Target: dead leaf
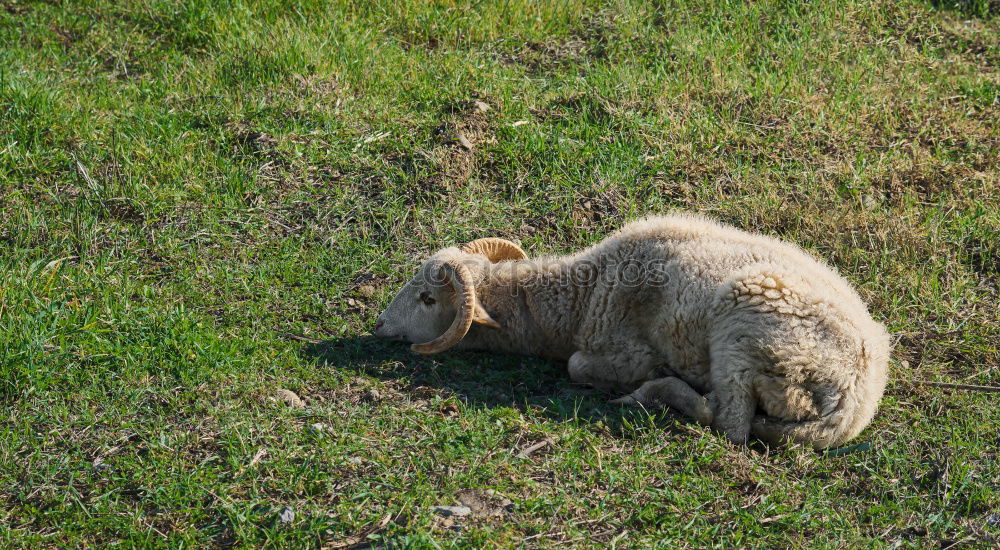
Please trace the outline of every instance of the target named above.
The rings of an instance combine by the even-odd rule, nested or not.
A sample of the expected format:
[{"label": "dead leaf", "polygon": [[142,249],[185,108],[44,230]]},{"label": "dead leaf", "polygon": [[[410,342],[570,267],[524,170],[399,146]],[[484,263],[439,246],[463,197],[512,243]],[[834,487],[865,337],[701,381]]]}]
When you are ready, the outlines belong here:
[{"label": "dead leaf", "polygon": [[474,516],[483,517],[499,516],[513,512],[513,503],[508,499],[502,495],[491,489],[485,491],[477,489],[463,489],[457,493],[456,498],[462,505],[469,508]]},{"label": "dead leaf", "polygon": [[286,389],[279,389],[276,394],[276,398],[288,406],[295,409],[301,409],[306,406],[304,401],[293,391]]},{"label": "dead leaf", "polygon": [[444,404],[440,407],[439,411],[443,416],[448,417],[456,416],[458,414],[459,410],[457,405],[453,403],[449,402]]},{"label": "dead leaf", "polygon": [[264,448],[260,448],[250,462],[248,467],[252,467],[259,463],[262,458],[267,455],[267,450]]}]

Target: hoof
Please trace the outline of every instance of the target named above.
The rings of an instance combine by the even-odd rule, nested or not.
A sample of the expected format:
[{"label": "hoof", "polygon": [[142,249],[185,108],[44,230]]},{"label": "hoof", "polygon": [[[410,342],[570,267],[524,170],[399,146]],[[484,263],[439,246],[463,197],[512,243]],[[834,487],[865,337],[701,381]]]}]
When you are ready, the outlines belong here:
[{"label": "hoof", "polygon": [[637,400],[630,395],[627,395],[620,398],[609,401],[610,404],[624,406],[639,406],[640,404]]},{"label": "hoof", "polygon": [[696,403],[695,408],[696,408],[694,416],[695,420],[701,424],[707,426],[711,426],[714,420],[714,413],[708,399],[701,397]]}]

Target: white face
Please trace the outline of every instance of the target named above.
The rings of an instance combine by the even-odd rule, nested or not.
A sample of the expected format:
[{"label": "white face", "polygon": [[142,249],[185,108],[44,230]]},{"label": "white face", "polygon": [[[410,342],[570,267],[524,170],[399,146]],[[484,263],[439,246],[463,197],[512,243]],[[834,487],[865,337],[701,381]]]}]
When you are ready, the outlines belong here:
[{"label": "white face", "polygon": [[435,339],[448,329],[456,316],[455,293],[451,285],[437,279],[434,275],[440,271],[440,262],[432,258],[425,263],[415,277],[408,282],[397,294],[385,310],[380,314],[376,323],[374,333],[377,337],[404,341],[411,343],[424,343]]}]

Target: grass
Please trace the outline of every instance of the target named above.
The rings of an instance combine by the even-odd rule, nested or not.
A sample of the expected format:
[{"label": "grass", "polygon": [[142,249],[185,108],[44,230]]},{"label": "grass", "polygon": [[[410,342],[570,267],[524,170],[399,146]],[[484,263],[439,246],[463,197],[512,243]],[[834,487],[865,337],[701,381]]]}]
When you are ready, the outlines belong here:
[{"label": "grass", "polygon": [[[136,1],[36,2],[3,0],[0,7],[0,545],[6,547],[482,547],[486,546],[773,547],[986,547],[1000,543],[1000,409],[995,395],[922,386],[920,380],[1000,386],[1000,28],[995,1],[669,2],[447,2]],[[568,383],[562,365],[530,358],[466,353],[421,357],[366,336],[375,316],[425,255],[440,247],[488,235],[520,239],[531,254],[566,252],[595,242],[630,218],[677,209],[693,210],[798,243],[836,265],[896,337],[892,378],[875,423],[858,438],[872,447],[835,457],[800,449],[739,448],[671,413],[641,414],[607,406],[606,397]],[[434,506],[472,503],[470,517],[445,519]],[[305,398],[305,408],[290,408],[274,398],[283,387]]]}]

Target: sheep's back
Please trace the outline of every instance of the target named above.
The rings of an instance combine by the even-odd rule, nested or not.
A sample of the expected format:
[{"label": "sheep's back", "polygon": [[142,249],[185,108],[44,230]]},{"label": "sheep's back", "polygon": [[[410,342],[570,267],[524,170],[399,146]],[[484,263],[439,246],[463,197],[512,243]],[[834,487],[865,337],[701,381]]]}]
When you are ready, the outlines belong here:
[{"label": "sheep's back", "polygon": [[724,287],[736,276],[759,265],[769,265],[787,274],[786,279],[801,302],[818,305],[817,311],[822,311],[826,322],[836,326],[836,331],[855,336],[884,334],[884,329],[872,320],[862,300],[847,281],[824,263],[796,246],[768,236],[750,233],[697,216],[687,215],[673,215],[644,219],[627,225],[615,235],[584,253],[591,257],[624,261],[628,259],[665,266],[669,281],[659,284],[659,306],[656,314],[649,317],[644,336],[667,357],[672,369],[695,386],[705,387],[709,364],[708,351],[710,335]]}]

